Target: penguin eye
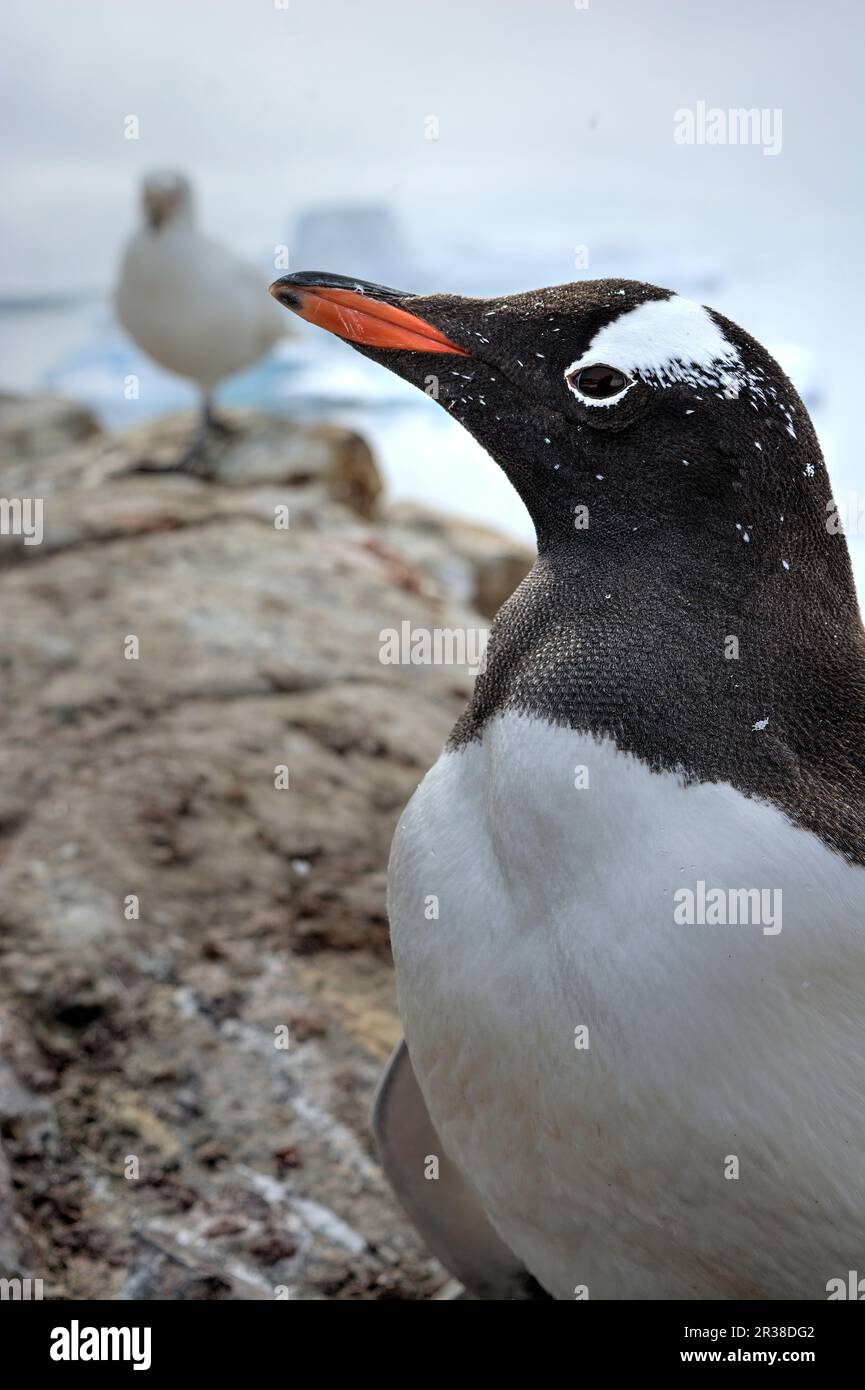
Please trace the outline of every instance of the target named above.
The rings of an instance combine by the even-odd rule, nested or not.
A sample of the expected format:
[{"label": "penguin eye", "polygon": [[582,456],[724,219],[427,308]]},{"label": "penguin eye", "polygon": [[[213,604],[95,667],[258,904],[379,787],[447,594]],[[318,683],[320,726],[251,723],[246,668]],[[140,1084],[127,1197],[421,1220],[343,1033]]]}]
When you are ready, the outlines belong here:
[{"label": "penguin eye", "polygon": [[596,364],[565,373],[565,378],[570,389],[576,394],[581,395],[591,400],[603,400],[614,396],[623,391],[630,381],[627,376],[616,368],[603,364]]}]

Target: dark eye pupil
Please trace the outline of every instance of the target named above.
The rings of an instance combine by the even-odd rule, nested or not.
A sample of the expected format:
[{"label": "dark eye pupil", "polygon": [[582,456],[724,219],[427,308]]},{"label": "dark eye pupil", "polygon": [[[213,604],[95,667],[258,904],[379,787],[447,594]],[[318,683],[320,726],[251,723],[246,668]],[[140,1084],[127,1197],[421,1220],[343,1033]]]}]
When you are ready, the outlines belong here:
[{"label": "dark eye pupil", "polygon": [[627,385],[627,379],[623,373],[614,368],[600,364],[582,369],[576,376],[574,383],[579,392],[591,398],[604,398],[617,394]]}]

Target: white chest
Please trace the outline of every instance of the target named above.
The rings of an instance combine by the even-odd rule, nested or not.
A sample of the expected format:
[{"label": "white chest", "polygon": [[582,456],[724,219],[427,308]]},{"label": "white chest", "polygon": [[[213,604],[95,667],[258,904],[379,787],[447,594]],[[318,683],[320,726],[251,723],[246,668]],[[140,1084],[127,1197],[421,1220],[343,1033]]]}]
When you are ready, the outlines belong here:
[{"label": "white chest", "polygon": [[585,1285],[590,1297],[825,1297],[826,1281],[856,1267],[865,1234],[865,1023],[865,872],[851,867],[772,808],[718,785],[684,788],[674,775],[653,773],[611,744],[509,714],[488,725],[482,742],[442,756],[411,800],[395,836],[391,865],[390,910],[401,1010],[414,1066],[442,1142],[478,1190],[493,1224],[541,1282],[560,1299]]}]

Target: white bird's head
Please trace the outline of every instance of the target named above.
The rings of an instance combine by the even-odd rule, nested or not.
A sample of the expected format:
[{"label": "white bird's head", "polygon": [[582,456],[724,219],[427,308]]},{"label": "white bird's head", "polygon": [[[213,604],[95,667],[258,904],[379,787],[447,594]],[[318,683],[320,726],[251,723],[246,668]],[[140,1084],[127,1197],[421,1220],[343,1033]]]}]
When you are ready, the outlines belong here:
[{"label": "white bird's head", "polygon": [[157,171],[146,175],[142,183],[141,197],[145,221],[150,229],[157,232],[167,225],[180,220],[191,221],[193,214],[193,197],[190,182],[184,175],[174,171]]}]

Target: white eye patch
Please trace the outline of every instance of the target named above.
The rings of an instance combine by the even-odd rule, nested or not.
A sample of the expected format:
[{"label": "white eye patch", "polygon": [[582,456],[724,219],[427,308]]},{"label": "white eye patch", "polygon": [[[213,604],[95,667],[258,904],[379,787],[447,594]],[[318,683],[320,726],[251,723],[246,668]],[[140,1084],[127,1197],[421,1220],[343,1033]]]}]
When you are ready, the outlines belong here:
[{"label": "white eye patch", "polygon": [[[674,295],[667,299],[647,301],[610,322],[596,334],[583,356],[568,365],[566,376],[575,378],[581,369],[599,363],[606,364],[629,376],[637,376],[651,384],[665,387],[681,382],[694,386],[717,387],[728,397],[736,397],[748,378],[737,348],[727,340],[706,309],[692,301]],[[606,407],[618,403],[633,383],[629,383],[618,395],[604,399],[579,398],[587,405]]]}]

